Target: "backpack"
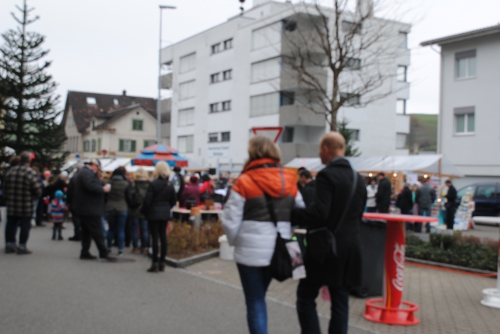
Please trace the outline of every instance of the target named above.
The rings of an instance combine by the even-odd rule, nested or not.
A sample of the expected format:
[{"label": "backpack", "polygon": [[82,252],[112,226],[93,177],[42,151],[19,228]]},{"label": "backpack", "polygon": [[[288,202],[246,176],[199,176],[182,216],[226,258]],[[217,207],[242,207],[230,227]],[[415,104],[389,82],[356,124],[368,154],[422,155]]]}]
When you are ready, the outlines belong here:
[{"label": "backpack", "polygon": [[134,183],[133,191],[130,197],[130,201],[129,206],[131,209],[135,209],[140,207],[141,206],[143,201],[143,197],[140,193],[136,183]]}]

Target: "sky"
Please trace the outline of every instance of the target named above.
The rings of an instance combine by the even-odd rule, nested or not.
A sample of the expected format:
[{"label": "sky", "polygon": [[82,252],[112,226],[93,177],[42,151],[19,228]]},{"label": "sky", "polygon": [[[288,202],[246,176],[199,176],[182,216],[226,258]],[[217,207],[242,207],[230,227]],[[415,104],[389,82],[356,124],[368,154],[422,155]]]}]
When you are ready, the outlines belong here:
[{"label": "sky", "polygon": [[[28,5],[35,8],[32,14],[40,16],[39,20],[30,26],[29,30],[36,31],[46,36],[45,48],[51,49],[47,58],[53,61],[49,71],[59,85],[57,91],[61,98],[60,108],[63,108],[68,90],[118,94],[127,89],[127,95],[157,97],[157,89],[159,34],[159,5],[174,5],[177,9],[163,11],[163,47],[181,40],[221,23],[239,13],[240,2],[236,0],[87,0],[83,1],[63,0],[28,0]],[[494,25],[500,23],[500,0],[388,0],[391,6],[398,6],[402,21],[413,24],[409,39],[412,60],[408,76],[411,86],[407,107],[409,113],[437,114],[439,106],[439,47],[419,47],[420,42]],[[16,24],[10,14],[17,5],[22,6],[22,0],[0,0],[0,33],[15,28]],[[244,5],[248,10],[252,5],[252,0],[246,0]]]}]

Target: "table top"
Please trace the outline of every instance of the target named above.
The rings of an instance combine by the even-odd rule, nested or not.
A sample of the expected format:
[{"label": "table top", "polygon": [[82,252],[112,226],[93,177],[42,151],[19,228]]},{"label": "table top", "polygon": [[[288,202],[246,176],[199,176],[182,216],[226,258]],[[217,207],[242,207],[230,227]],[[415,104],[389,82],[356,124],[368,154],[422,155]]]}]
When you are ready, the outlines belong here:
[{"label": "table top", "polygon": [[[192,211],[188,209],[174,208],[170,210],[172,211],[172,212],[184,214],[188,214]],[[200,213],[203,214],[220,214],[224,211],[220,210],[200,210]]]},{"label": "table top", "polygon": [[393,222],[416,222],[420,223],[429,222],[437,222],[440,220],[435,217],[420,216],[412,215],[392,214],[382,213],[364,213],[362,218],[369,219],[384,220],[388,222],[388,223]]},{"label": "table top", "polygon": [[495,225],[500,224],[500,217],[490,217],[476,216],[472,218],[474,222],[479,223],[483,223]]}]

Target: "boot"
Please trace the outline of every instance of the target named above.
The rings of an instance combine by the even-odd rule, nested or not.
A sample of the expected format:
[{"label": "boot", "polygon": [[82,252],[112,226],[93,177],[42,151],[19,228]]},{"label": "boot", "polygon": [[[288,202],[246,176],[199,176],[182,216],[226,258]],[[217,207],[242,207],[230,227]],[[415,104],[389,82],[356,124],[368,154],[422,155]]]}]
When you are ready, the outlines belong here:
[{"label": "boot", "polygon": [[151,266],[147,271],[148,272],[154,273],[158,273],[158,263],[154,262],[153,262]]},{"label": "boot", "polygon": [[158,264],[158,269],[160,272],[164,272],[165,268],[165,263],[166,262],[162,261]]}]

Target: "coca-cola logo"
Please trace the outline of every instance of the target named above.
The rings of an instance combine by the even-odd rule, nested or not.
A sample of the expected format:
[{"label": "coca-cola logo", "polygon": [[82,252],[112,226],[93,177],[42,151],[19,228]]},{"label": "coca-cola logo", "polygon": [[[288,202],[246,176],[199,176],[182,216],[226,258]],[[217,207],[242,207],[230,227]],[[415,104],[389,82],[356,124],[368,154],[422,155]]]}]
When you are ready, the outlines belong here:
[{"label": "coca-cola logo", "polygon": [[400,245],[396,243],[393,255],[393,258],[396,265],[396,277],[392,279],[392,283],[394,287],[395,288],[401,292],[403,291],[403,279],[404,271],[405,251],[405,247],[404,245]]}]

